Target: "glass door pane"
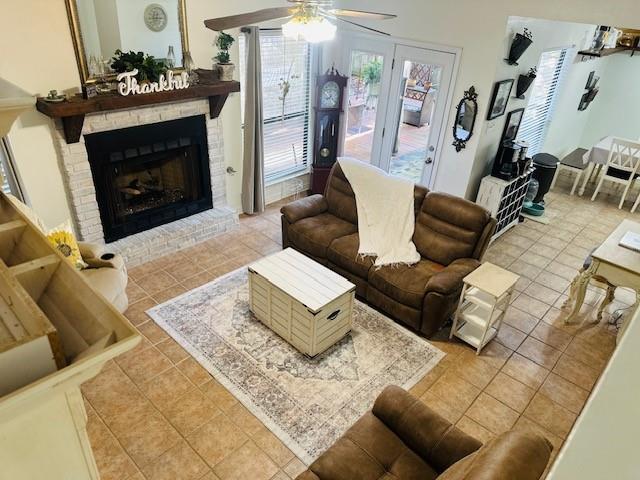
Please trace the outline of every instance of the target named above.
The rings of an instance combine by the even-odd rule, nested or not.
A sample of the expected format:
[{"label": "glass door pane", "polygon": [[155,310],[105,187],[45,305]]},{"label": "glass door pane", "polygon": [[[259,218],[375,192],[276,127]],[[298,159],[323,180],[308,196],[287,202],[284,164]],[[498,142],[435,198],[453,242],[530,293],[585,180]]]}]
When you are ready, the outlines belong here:
[{"label": "glass door pane", "polygon": [[381,167],[391,174],[404,177],[416,183],[431,187],[438,158],[437,151],[443,140],[443,127],[446,103],[448,99],[455,55],[451,53],[401,45],[396,45],[394,60],[395,67],[392,76],[388,107],[384,129],[385,133],[381,153]]},{"label": "glass door pane", "polygon": [[348,89],[348,103],[346,115],[346,129],[344,147],[344,155],[350,157],[371,163],[379,98],[382,84],[382,79],[384,68],[384,55],[358,50],[351,50]]},{"label": "glass door pane", "polygon": [[401,85],[401,104],[400,115],[397,121],[395,141],[390,163],[389,172],[409,179],[417,183],[421,182],[424,163],[427,157],[430,132],[434,110],[438,96],[439,82],[442,67],[417,62],[405,61],[403,67],[403,81]]}]

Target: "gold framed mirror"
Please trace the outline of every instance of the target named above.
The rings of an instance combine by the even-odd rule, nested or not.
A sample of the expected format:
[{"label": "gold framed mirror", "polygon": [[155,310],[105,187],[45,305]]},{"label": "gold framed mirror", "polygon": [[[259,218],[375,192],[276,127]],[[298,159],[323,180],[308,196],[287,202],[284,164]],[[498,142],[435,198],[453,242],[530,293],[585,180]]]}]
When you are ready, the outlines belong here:
[{"label": "gold framed mirror", "polygon": [[82,84],[91,83],[101,79],[113,79],[115,75],[110,69],[111,60],[117,49],[127,52],[131,50],[148,54],[170,65],[173,59],[173,70],[181,70],[184,53],[189,50],[186,20],[186,0],[65,0],[78,68]]}]

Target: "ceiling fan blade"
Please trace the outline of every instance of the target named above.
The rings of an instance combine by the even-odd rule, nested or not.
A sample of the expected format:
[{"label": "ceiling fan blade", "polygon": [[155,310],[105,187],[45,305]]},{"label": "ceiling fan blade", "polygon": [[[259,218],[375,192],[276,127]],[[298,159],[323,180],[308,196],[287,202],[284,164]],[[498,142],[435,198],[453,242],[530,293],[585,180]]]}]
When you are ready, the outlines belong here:
[{"label": "ceiling fan blade", "polygon": [[381,20],[397,18],[397,15],[391,14],[382,13],[365,11],[345,9],[328,9],[327,12],[332,15],[337,16],[342,16],[376,20]]},{"label": "ceiling fan blade", "polygon": [[216,31],[220,31],[244,26],[271,20],[287,17],[291,15],[294,9],[290,7],[278,7],[274,8],[269,8],[247,13],[205,20],[204,23],[207,28]]},{"label": "ceiling fan blade", "polygon": [[329,18],[330,18],[356,26],[376,33],[388,36],[390,36],[390,34],[386,32],[357,23],[343,18],[330,16],[328,15],[323,15]]}]

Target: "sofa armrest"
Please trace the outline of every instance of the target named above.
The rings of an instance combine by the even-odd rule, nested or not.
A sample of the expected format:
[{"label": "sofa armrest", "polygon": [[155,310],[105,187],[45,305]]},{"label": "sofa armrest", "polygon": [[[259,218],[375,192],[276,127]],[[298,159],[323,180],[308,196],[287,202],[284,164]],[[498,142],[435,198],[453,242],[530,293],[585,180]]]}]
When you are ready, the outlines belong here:
[{"label": "sofa armrest", "polygon": [[104,245],[87,242],[78,242],[79,250],[83,260],[88,264],[90,268],[113,268],[125,272],[125,266],[123,258],[119,255],[106,252]]},{"label": "sofa armrest", "polygon": [[373,409],[373,414],[379,419],[392,431],[411,449],[439,472],[444,471],[454,463],[479,449],[482,443],[461,431],[445,419],[433,411],[418,399],[401,388],[396,386],[387,386],[376,400]]},{"label": "sofa armrest", "polygon": [[105,246],[101,244],[79,241],[78,240],[78,245],[80,253],[84,260],[95,258],[99,258],[103,254],[105,250]]},{"label": "sofa armrest", "polygon": [[328,210],[328,205],[324,195],[316,194],[292,202],[282,207],[281,212],[285,217],[289,223],[294,223],[304,218],[315,216],[325,212]]},{"label": "sofa armrest", "polygon": [[441,271],[432,276],[427,283],[427,292],[436,292],[445,295],[451,294],[460,288],[462,285],[463,278],[481,265],[481,262],[475,259],[467,258],[463,258],[455,260]]}]

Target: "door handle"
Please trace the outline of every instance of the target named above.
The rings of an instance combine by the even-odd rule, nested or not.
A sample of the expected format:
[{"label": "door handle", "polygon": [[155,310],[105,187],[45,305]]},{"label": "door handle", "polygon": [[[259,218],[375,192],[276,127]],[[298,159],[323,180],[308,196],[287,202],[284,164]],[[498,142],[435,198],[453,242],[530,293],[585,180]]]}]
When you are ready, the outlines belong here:
[{"label": "door handle", "polygon": [[428,151],[431,152],[433,152],[435,149],[436,148],[432,145],[428,147]]},{"label": "door handle", "polygon": [[429,165],[429,164],[433,163],[433,158],[431,157],[427,157],[425,161],[425,164]]}]

